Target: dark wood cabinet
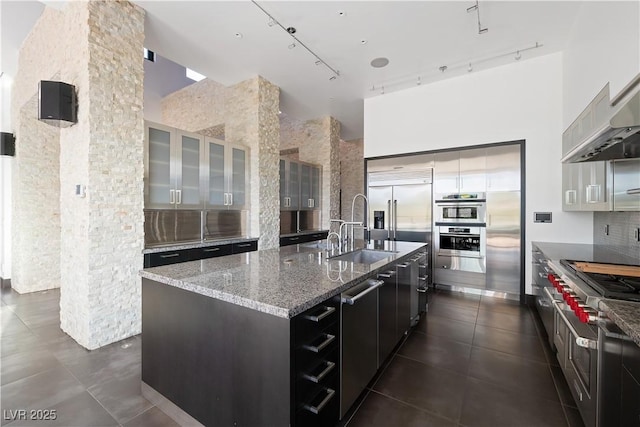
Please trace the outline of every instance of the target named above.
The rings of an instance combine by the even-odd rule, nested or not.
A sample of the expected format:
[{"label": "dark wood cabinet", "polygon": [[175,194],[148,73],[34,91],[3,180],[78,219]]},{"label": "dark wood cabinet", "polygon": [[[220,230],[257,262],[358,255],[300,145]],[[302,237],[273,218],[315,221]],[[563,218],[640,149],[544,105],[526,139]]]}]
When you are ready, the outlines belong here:
[{"label": "dark wood cabinet", "polygon": [[255,251],[257,250],[257,241],[249,241],[247,242],[238,242],[231,244],[220,245],[187,249],[159,252],[144,255],[144,268],[154,267],[184,262],[211,258],[240,253]]},{"label": "dark wood cabinet", "polygon": [[304,243],[316,241],[326,239],[328,232],[320,232],[309,234],[301,234],[292,236],[280,237],[280,247],[285,246]]},{"label": "dark wood cabinet", "polygon": [[184,250],[179,250],[162,252],[147,254],[144,255],[144,268],[160,266],[184,262],[193,260],[192,255],[191,249],[186,249]]},{"label": "dark wood cabinet", "polygon": [[340,362],[340,335],[339,296],[334,297],[290,319],[275,316],[143,278],[142,285],[142,380],[145,387],[151,387],[204,425],[294,426],[334,426],[339,420]]},{"label": "dark wood cabinet", "polygon": [[235,254],[256,251],[257,249],[257,241],[251,241],[253,242],[248,242],[234,243],[230,246],[232,246],[232,253]]},{"label": "dark wood cabinet", "polygon": [[300,314],[293,319],[293,359],[294,381],[293,396],[294,426],[324,426],[335,425],[339,420],[340,362],[340,335],[339,297],[336,296]]},{"label": "dark wood cabinet", "polygon": [[640,425],[640,348],[633,342],[627,341],[623,343],[622,360],[622,372],[620,400],[620,406],[621,426],[626,427],[636,426]]}]

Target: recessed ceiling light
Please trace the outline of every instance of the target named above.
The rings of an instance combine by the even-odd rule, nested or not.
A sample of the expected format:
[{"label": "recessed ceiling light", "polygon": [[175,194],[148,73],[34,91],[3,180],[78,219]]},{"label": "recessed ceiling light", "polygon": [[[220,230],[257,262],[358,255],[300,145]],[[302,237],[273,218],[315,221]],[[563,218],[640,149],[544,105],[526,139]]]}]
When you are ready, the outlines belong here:
[{"label": "recessed ceiling light", "polygon": [[338,15],[341,17],[342,17],[346,16],[346,12],[342,11],[338,11]]},{"label": "recessed ceiling light", "polygon": [[384,57],[380,57],[372,60],[370,64],[371,64],[372,67],[377,68],[381,68],[387,66],[389,63],[389,59]]},{"label": "recessed ceiling light", "polygon": [[239,32],[236,32],[235,35],[236,38],[242,38],[243,36],[243,34]]},{"label": "recessed ceiling light", "polygon": [[360,43],[363,45],[367,44],[367,40],[366,39],[362,39],[361,38]]}]

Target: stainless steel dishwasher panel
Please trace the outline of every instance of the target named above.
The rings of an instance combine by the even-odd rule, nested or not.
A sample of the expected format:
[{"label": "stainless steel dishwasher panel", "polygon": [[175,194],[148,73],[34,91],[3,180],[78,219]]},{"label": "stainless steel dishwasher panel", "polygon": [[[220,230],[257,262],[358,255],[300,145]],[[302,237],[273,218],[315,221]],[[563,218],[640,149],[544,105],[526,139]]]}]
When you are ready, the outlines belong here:
[{"label": "stainless steel dishwasher panel", "polygon": [[341,294],[341,382],[341,394],[340,419],[344,416],[378,370],[378,288],[385,283],[380,280],[369,280],[356,286]]},{"label": "stainless steel dishwasher panel", "polygon": [[[400,263],[396,265],[397,277],[397,293],[398,297],[397,322],[397,341],[405,333],[409,330],[412,322],[412,313],[415,311],[417,316],[417,309],[418,303],[417,299],[418,279],[418,265],[416,261],[409,260],[409,261]],[[415,310],[412,307],[412,303],[415,303]]]}]

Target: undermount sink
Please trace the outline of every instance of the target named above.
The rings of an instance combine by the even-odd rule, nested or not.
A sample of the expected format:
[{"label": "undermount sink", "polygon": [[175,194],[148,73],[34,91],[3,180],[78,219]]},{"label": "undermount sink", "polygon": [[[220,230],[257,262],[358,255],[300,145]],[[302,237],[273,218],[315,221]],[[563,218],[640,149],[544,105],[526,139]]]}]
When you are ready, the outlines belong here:
[{"label": "undermount sink", "polygon": [[335,260],[351,262],[365,264],[371,264],[384,259],[388,258],[397,253],[393,251],[387,251],[364,249],[362,249],[336,256],[330,258],[330,260]]}]

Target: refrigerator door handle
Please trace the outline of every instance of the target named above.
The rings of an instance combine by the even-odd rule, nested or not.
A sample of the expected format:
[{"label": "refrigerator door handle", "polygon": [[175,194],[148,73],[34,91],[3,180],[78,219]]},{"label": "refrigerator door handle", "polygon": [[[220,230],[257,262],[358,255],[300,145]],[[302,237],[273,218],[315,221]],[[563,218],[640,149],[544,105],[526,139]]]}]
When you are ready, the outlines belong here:
[{"label": "refrigerator door handle", "polygon": [[394,200],[394,204],[393,221],[393,240],[396,240],[397,236],[396,237],[397,227],[397,200]]},{"label": "refrigerator door handle", "polygon": [[389,224],[387,228],[387,232],[388,234],[387,239],[391,239],[391,230],[393,227],[392,209],[391,206],[391,200],[387,200],[387,212],[389,220]]}]

